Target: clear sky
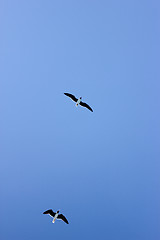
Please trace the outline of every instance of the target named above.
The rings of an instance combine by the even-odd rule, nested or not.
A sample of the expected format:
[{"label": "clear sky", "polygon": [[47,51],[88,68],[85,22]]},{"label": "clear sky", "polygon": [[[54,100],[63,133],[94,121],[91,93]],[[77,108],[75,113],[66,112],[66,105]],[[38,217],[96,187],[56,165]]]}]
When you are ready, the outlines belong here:
[{"label": "clear sky", "polygon": [[[5,240],[65,239],[74,240],[90,239],[127,240],[160,240],[160,235],[160,72],[159,68],[160,60],[160,4],[158,0],[120,0],[84,0],[78,1],[66,0],[30,0],[24,1],[0,0],[0,7],[0,112],[0,126],[1,130],[0,139],[0,239]],[[59,221],[52,225],[51,218],[42,214],[46,210],[51,208],[55,211],[60,209],[69,221],[69,225]],[[75,103],[65,96],[63,92],[69,92],[83,98],[93,109],[93,113],[82,107],[75,108]]]}]

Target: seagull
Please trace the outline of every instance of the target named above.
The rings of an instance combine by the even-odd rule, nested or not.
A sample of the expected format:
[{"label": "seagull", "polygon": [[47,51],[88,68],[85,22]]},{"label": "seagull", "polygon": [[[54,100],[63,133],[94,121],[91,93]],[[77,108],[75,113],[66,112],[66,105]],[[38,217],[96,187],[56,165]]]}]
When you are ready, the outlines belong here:
[{"label": "seagull", "polygon": [[92,108],[87,104],[81,101],[82,97],[81,97],[78,99],[73,95],[69,93],[64,93],[65,95],[69,97],[75,102],[76,102],[76,106],[80,105],[79,104],[84,107],[88,108],[89,110],[93,112]]},{"label": "seagull", "polygon": [[52,211],[52,209],[48,210],[42,213],[44,214],[48,214],[53,218],[52,223],[56,223],[55,222],[56,219],[60,219],[64,221],[65,223],[69,224],[68,220],[66,218],[63,214],[59,214],[59,209],[56,213]]}]

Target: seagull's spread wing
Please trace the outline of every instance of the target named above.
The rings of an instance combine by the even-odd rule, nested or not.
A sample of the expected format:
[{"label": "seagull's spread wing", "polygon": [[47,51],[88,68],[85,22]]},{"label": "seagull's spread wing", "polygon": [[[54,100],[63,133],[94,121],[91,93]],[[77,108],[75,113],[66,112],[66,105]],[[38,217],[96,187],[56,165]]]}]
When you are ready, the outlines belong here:
[{"label": "seagull's spread wing", "polygon": [[54,217],[56,213],[52,211],[52,209],[48,210],[42,213],[44,214],[48,214],[53,217]]},{"label": "seagull's spread wing", "polygon": [[62,220],[66,223],[69,224],[68,220],[66,218],[63,214],[59,214],[57,218],[57,219],[61,219]]},{"label": "seagull's spread wing", "polygon": [[89,110],[93,112],[92,108],[87,104],[81,101],[80,104],[80,105],[89,109]]},{"label": "seagull's spread wing", "polygon": [[73,95],[68,93],[63,93],[67,96],[70,97],[73,101],[77,102],[78,99]]}]

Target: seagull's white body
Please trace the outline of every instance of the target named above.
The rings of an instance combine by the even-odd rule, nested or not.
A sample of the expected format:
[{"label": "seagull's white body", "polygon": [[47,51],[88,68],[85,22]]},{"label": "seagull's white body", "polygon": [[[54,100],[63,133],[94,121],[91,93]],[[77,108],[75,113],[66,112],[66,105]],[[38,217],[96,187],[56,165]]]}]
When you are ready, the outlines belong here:
[{"label": "seagull's white body", "polygon": [[81,102],[81,98],[79,98],[76,104],[77,107],[80,103]]},{"label": "seagull's white body", "polygon": [[56,213],[54,218],[53,219],[52,223],[55,223],[56,218],[57,220],[58,214],[59,213]]}]

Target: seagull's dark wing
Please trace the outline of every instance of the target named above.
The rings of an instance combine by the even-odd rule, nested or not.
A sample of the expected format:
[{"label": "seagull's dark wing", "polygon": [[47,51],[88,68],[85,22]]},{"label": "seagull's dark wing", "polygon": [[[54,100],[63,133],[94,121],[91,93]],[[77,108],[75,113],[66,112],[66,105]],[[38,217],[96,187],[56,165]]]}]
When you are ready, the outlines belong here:
[{"label": "seagull's dark wing", "polygon": [[52,209],[48,210],[42,213],[44,214],[48,214],[52,216],[53,217],[54,217],[56,213],[52,211]]},{"label": "seagull's dark wing", "polygon": [[57,218],[57,219],[61,219],[62,220],[66,223],[69,224],[68,220],[66,218],[63,214],[59,214]]},{"label": "seagull's dark wing", "polygon": [[87,104],[81,101],[80,104],[80,105],[89,109],[89,110],[93,112],[92,108]]},{"label": "seagull's dark wing", "polygon": [[73,95],[68,93],[63,93],[67,96],[70,97],[73,101],[77,102],[78,99]]}]

